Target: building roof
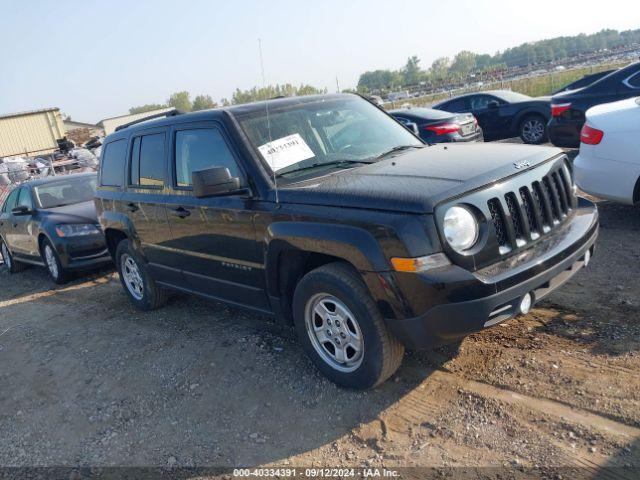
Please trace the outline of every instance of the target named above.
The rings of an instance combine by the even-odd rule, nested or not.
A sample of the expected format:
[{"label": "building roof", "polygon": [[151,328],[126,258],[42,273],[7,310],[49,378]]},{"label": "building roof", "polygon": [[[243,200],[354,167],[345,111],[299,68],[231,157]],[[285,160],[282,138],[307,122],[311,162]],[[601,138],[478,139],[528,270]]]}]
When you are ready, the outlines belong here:
[{"label": "building roof", "polygon": [[0,119],[30,115],[34,114],[43,113],[54,111],[58,111],[60,109],[57,107],[52,107],[50,108],[41,109],[12,113],[4,114],[0,114]]},{"label": "building roof", "polygon": [[158,113],[160,113],[174,109],[174,107],[167,107],[165,108],[157,109],[139,113],[133,114],[126,114],[118,116],[105,118],[96,123],[100,125],[105,122],[122,119],[124,119],[128,117],[132,117],[152,115]]}]

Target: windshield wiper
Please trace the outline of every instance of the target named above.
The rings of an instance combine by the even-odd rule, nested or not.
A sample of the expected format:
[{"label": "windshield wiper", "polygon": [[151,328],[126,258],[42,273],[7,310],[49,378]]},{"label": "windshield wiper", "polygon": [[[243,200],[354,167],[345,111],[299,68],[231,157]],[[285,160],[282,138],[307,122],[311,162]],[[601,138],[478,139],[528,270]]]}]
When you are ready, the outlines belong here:
[{"label": "windshield wiper", "polygon": [[399,145],[401,146],[396,146],[374,157],[371,158],[374,160],[380,160],[387,156],[391,154],[411,148],[424,148],[425,145]]},{"label": "windshield wiper", "polygon": [[373,163],[369,160],[335,160],[337,161],[323,162],[319,162],[308,166],[302,167],[284,172],[276,174],[277,178],[287,174],[301,171],[313,169],[326,166],[344,166],[354,164],[364,164]]}]

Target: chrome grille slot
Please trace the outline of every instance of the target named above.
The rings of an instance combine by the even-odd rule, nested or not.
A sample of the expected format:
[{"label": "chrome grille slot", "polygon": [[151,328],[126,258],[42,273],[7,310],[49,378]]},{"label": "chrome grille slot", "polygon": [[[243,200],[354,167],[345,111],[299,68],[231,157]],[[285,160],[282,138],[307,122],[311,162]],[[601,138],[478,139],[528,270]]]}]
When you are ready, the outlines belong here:
[{"label": "chrome grille slot", "polygon": [[552,181],[559,200],[560,208],[565,215],[568,211],[567,197],[564,191],[564,187],[561,182],[559,176],[559,172],[552,172],[551,177]]},{"label": "chrome grille slot", "polygon": [[544,191],[549,201],[551,209],[553,223],[555,224],[558,223],[561,217],[560,212],[559,201],[555,190],[549,178],[549,176],[545,176],[543,179]]},{"label": "chrome grille slot", "polygon": [[534,200],[531,192],[528,187],[521,187],[520,190],[520,195],[522,200],[522,204],[526,214],[531,236],[534,240],[539,237],[542,229],[535,212],[534,205]]},{"label": "chrome grille slot", "polygon": [[525,234],[526,228],[524,224],[524,219],[521,213],[516,196],[513,192],[510,192],[505,195],[505,201],[510,215],[514,230],[516,245],[517,248],[525,244],[527,240],[527,235]]}]

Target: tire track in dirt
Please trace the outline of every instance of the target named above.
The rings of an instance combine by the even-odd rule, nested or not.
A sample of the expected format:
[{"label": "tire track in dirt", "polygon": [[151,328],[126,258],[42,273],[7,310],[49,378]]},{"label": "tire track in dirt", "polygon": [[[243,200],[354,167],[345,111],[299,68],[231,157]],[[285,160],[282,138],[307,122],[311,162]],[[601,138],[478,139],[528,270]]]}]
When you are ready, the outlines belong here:
[{"label": "tire track in dirt", "polygon": [[[482,382],[461,377],[442,369],[432,370],[426,382],[442,385],[436,391],[446,387],[462,388],[481,396],[499,400],[505,403],[538,411],[584,427],[597,429],[602,432],[629,440],[640,438],[640,429],[614,420],[583,409],[567,405],[550,399],[534,397],[505,388],[501,388]],[[421,398],[422,394],[419,387],[397,402],[398,409],[402,410],[401,415],[408,420],[417,421],[426,415],[444,407],[437,397],[429,398]]]}]

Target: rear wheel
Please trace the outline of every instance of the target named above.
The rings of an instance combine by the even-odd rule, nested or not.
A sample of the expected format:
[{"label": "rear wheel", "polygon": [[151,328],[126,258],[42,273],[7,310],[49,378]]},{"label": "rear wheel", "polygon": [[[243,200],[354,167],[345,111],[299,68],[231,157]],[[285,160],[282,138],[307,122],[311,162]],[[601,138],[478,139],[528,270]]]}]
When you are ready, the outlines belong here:
[{"label": "rear wheel", "polygon": [[15,261],[5,242],[0,238],[0,253],[7,268],[10,273],[17,273],[24,270],[26,268],[25,264]]},{"label": "rear wheel", "polygon": [[42,257],[50,277],[56,284],[63,284],[68,280],[69,274],[63,267],[61,263],[58,255],[51,243],[48,239],[43,239],[41,246],[41,255]]},{"label": "rear wheel", "polygon": [[546,123],[545,118],[539,115],[529,115],[523,119],[520,125],[519,132],[520,137],[525,144],[540,144],[546,142],[548,138],[547,136]]},{"label": "rear wheel", "polygon": [[357,272],[347,264],[333,263],[321,267],[306,274],[299,283],[295,291],[293,305],[295,327],[298,338],[306,352],[317,368],[333,382],[346,387],[358,389],[372,388],[382,383],[395,372],[402,362],[404,347],[388,330],[377,307]]},{"label": "rear wheel", "polygon": [[130,301],[139,309],[145,311],[157,309],[166,303],[168,296],[167,290],[159,287],[149,274],[148,269],[145,262],[133,248],[129,240],[122,240],[118,245],[116,251],[116,263],[122,286],[129,297]]}]

